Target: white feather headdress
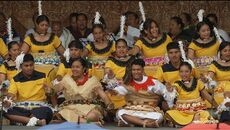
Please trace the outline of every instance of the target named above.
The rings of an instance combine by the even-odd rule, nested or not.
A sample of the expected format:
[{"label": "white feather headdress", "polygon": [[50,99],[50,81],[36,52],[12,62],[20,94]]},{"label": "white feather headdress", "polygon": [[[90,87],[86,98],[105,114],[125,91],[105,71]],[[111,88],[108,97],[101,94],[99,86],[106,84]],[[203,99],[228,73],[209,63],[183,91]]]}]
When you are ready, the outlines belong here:
[{"label": "white feather headdress", "polygon": [[182,41],[178,41],[180,50],[181,52],[182,57],[185,63],[186,62],[188,62],[194,69],[195,66],[192,60],[188,59],[187,58],[184,50]]},{"label": "white feather headdress", "polygon": [[123,38],[124,36],[124,28],[126,17],[125,16],[121,16],[120,21],[120,38]]},{"label": "white feather headdress", "polygon": [[20,70],[20,66],[23,62],[24,56],[25,56],[24,52],[21,52],[21,54],[17,56],[16,61],[15,59],[16,65],[17,70]]},{"label": "white feather headdress", "polygon": [[12,21],[10,17],[7,21],[7,25],[8,39],[8,43],[12,41],[13,41],[13,37],[12,28]]},{"label": "white feather headdress", "polygon": [[103,24],[100,22],[100,18],[101,16],[99,12],[96,12],[94,23],[95,24]]},{"label": "white feather headdress", "polygon": [[213,28],[213,29],[217,39],[218,39],[219,43],[223,42],[222,41],[222,40],[216,27]]},{"label": "white feather headdress", "polygon": [[202,22],[203,21],[203,17],[204,9],[200,9],[198,12],[197,16],[199,20],[199,22]]},{"label": "white feather headdress", "polygon": [[67,62],[69,62],[70,58],[70,52],[69,48],[67,48],[64,53],[65,54],[63,54],[66,59]]},{"label": "white feather headdress", "polygon": [[38,1],[38,14],[39,16],[42,15],[42,1]]},{"label": "white feather headdress", "polygon": [[146,20],[144,9],[142,2],[139,2],[139,9],[142,16],[142,21],[143,21],[140,26],[140,30],[143,30],[143,24]]}]

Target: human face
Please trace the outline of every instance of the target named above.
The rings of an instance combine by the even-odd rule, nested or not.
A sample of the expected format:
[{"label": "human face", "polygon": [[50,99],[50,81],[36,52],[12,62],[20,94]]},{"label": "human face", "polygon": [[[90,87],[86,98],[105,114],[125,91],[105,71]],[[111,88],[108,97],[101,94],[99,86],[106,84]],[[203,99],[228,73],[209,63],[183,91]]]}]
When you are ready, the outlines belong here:
[{"label": "human face", "polygon": [[18,44],[16,44],[12,45],[12,46],[9,50],[9,54],[11,55],[12,59],[16,59],[16,58],[20,53],[20,48]]},{"label": "human face", "polygon": [[119,57],[125,57],[128,51],[127,45],[122,41],[119,41],[116,46],[116,55]]},{"label": "human face", "polygon": [[178,34],[181,30],[180,28],[182,27],[173,20],[170,20],[169,32],[173,35],[174,35],[174,36]]},{"label": "human face", "polygon": [[138,81],[142,81],[144,72],[144,68],[141,67],[143,66],[137,65],[132,65],[132,75],[133,79]]},{"label": "human face", "polygon": [[76,25],[78,29],[82,30],[86,29],[87,25],[87,18],[86,20],[85,16],[81,15],[79,16],[78,17],[78,18],[76,22],[77,25]]},{"label": "human face", "polygon": [[185,66],[180,67],[179,74],[180,72],[180,77],[181,77],[183,81],[190,81],[191,71],[188,67],[184,65]]},{"label": "human face", "polygon": [[22,64],[21,66],[23,74],[26,76],[31,76],[34,70],[34,62],[32,61],[28,61],[23,63]]},{"label": "human face", "polygon": [[220,53],[221,57],[221,59],[225,60],[226,61],[230,61],[230,45],[227,46],[223,49],[222,49]]},{"label": "human face", "polygon": [[74,47],[70,47],[72,48],[69,48],[70,52],[70,57],[73,58],[79,58],[81,55],[82,50]]},{"label": "human face", "polygon": [[81,61],[74,61],[71,67],[72,72],[73,76],[79,78],[83,76],[84,74],[84,69],[85,69],[80,62]]},{"label": "human face", "polygon": [[62,33],[62,29],[61,25],[57,24],[56,24],[52,26],[52,32],[58,36],[59,37],[60,37]]},{"label": "human face", "polygon": [[72,17],[70,21],[70,25],[72,28],[72,29],[76,30],[77,28],[77,24],[76,20],[77,22],[76,17]]},{"label": "human face", "polygon": [[47,21],[43,21],[39,23],[37,27],[38,27],[38,30],[37,31],[42,34],[46,34],[48,30],[49,24]]},{"label": "human face", "polygon": [[181,57],[181,53],[179,49],[170,49],[168,52],[168,56],[170,61],[174,63],[177,62],[179,62]]},{"label": "human face", "polygon": [[138,22],[139,22],[137,18],[136,19],[134,15],[128,15],[126,20],[126,24],[129,26],[136,27],[138,26]]},{"label": "human face", "polygon": [[105,33],[101,28],[97,27],[95,28],[94,28],[93,32],[94,40],[97,42],[101,42],[103,39],[105,35]]},{"label": "human face", "polygon": [[206,40],[208,40],[210,37],[210,32],[211,34],[209,26],[206,24],[204,24],[200,29],[198,33],[199,33],[201,39]]},{"label": "human face", "polygon": [[157,38],[159,35],[159,29],[156,24],[157,23],[152,22],[151,25],[150,29],[147,31],[147,37],[152,38]]},{"label": "human face", "polygon": [[185,26],[188,26],[189,24],[189,22],[187,20],[185,15],[183,14],[181,14],[181,18],[183,23],[184,23]]}]

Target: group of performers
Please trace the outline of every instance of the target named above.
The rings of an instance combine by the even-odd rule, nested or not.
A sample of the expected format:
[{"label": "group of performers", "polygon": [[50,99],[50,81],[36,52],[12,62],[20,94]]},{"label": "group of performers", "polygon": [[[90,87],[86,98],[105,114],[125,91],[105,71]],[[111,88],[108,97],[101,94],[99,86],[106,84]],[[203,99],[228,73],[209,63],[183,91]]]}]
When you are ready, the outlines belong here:
[{"label": "group of performers", "polygon": [[[165,125],[172,127],[175,126],[183,126],[193,123],[205,123],[230,122],[229,108],[230,88],[230,42],[223,39],[216,30],[209,20],[199,20],[194,33],[192,29],[186,34],[187,28],[180,28],[180,36],[175,36],[173,32],[169,33],[162,32],[157,22],[150,18],[144,19],[139,30],[136,25],[137,16],[132,12],[127,12],[121,19],[121,24],[118,35],[107,32],[105,22],[97,11],[92,27],[91,32],[85,36],[87,28],[81,30],[77,33],[75,28],[68,31],[73,35],[81,33],[81,37],[73,36],[78,38],[71,41],[65,48],[57,35],[49,31],[50,22],[48,17],[42,13],[34,19],[35,25],[34,31],[26,36],[22,44],[16,41],[12,40],[12,34],[8,30],[9,39],[7,43],[0,39],[0,54],[5,59],[0,68],[0,79],[2,96],[2,105],[4,112],[4,117],[10,120],[11,124],[33,126],[38,125],[42,126],[47,124],[68,121],[68,122],[93,123],[102,126],[105,118],[110,114],[113,121],[117,122],[118,126],[138,126],[155,128]],[[87,20],[87,16],[81,13],[78,15],[71,15],[70,20],[76,21]],[[177,17],[172,17],[172,24],[182,25],[181,18]],[[221,115],[219,120],[209,111],[215,109],[217,114]],[[88,40],[85,45],[84,40],[92,34],[93,39]],[[196,38],[192,37],[195,32],[197,34]],[[69,28],[75,27],[71,25]]]}]

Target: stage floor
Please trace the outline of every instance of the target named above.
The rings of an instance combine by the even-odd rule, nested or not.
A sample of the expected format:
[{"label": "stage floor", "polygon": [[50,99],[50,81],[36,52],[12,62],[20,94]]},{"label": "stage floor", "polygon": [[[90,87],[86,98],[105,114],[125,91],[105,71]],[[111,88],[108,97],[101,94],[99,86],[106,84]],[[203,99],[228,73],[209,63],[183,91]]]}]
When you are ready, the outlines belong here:
[{"label": "stage floor", "polygon": [[[110,130],[149,130],[154,128],[150,128],[134,127],[118,127],[114,124],[106,124],[103,128]],[[35,130],[41,127],[34,127],[18,126],[4,126],[3,125],[2,130]],[[165,127],[161,127],[157,129],[164,130],[178,130],[178,128],[171,128]]]}]

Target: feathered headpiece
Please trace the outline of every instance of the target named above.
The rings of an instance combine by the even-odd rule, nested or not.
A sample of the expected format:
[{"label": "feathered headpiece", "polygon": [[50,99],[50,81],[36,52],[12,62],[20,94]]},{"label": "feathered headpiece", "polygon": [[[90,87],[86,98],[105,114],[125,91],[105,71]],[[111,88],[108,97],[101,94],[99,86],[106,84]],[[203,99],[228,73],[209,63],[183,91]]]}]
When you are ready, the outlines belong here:
[{"label": "feathered headpiece", "polygon": [[17,56],[16,61],[15,59],[16,65],[17,70],[20,70],[20,66],[23,62],[24,56],[25,56],[24,52],[21,52],[21,54]]},{"label": "feathered headpiece", "polygon": [[203,17],[204,9],[200,9],[198,12],[197,16],[199,20],[199,22],[202,22],[203,21]]},{"label": "feathered headpiece", "polygon": [[123,38],[124,36],[124,28],[126,17],[125,16],[121,16],[120,21],[120,38]]},{"label": "feathered headpiece", "polygon": [[184,50],[182,41],[178,41],[180,50],[181,52],[182,57],[185,63],[186,62],[188,62],[194,69],[195,66],[192,60],[188,59],[187,58]]},{"label": "feathered headpiece", "polygon": [[142,21],[143,21],[140,26],[140,30],[143,30],[143,24],[146,20],[144,9],[142,2],[139,2],[139,9],[142,16]]},{"label": "feathered headpiece", "polygon": [[99,12],[96,12],[94,23],[95,24],[103,24],[100,22],[100,18],[101,16]]},{"label": "feathered headpiece", "polygon": [[67,48],[64,53],[65,54],[63,54],[66,59],[67,62],[69,62],[70,58],[70,53],[69,48]]},{"label": "feathered headpiece", "polygon": [[13,41],[13,37],[12,28],[12,21],[10,17],[7,21],[7,25],[8,39],[8,43],[12,41]]},{"label": "feathered headpiece", "polygon": [[38,14],[39,16],[42,15],[42,1],[38,1]]},{"label": "feathered headpiece", "polygon": [[213,28],[216,38],[217,38],[220,44],[222,42],[222,40],[216,27]]}]

